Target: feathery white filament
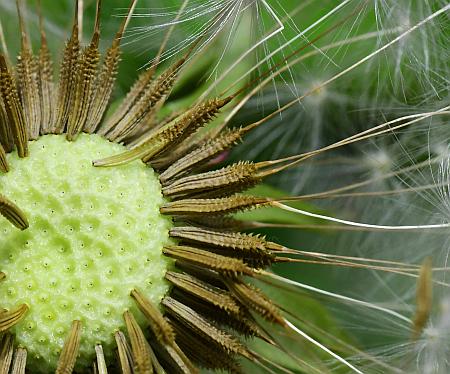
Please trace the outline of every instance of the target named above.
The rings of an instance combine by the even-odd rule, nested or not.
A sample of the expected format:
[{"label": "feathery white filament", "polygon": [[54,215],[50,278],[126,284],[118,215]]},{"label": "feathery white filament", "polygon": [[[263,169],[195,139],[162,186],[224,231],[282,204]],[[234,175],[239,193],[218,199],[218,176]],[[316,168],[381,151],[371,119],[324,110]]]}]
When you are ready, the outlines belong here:
[{"label": "feathery white filament", "polygon": [[[217,79],[215,81],[205,93],[200,97],[198,101],[204,100],[214,89],[218,83],[225,79],[236,66],[237,66],[250,54],[256,49],[263,44],[271,39],[284,30],[284,25],[267,3],[268,2],[264,1],[262,3],[272,17],[274,17],[275,21],[278,25],[278,26],[275,30],[264,37],[243,53],[234,63],[230,65],[222,75]],[[249,74],[255,68],[251,68],[240,80]],[[267,57],[260,62],[261,64],[268,59]]]},{"label": "feathery white filament", "polygon": [[373,57],[377,55],[402,39],[414,31],[435,18],[449,10],[450,10],[450,3],[448,5],[440,9],[427,17],[401,34],[400,35],[373,52],[349,67],[343,70],[328,80],[322,83],[317,89],[327,85],[341,77]]},{"label": "feathery white filament", "polygon": [[[328,18],[350,2],[352,0],[346,0],[320,18],[315,22],[288,41],[269,54],[263,59],[256,64],[243,75],[239,79],[239,81],[245,78],[263,64],[279,52],[284,50],[287,47],[300,38],[304,37],[306,33],[323,22]],[[228,75],[230,70],[229,68],[223,75],[224,76]],[[210,89],[207,93],[209,94]]]},{"label": "feathery white filament", "polygon": [[284,319],[284,320],[289,327],[298,334],[300,335],[324,351],[351,369],[355,372],[361,374],[363,374],[360,370],[355,367],[343,358],[333,352],[325,346],[308,335],[303,331],[297,328],[296,326],[286,319]]},{"label": "feathery white filament", "polygon": [[342,295],[327,291],[308,285],[286,278],[277,275],[273,273],[265,272],[260,272],[263,274],[279,281],[301,288],[321,294],[348,302],[364,306],[371,309],[378,310],[384,312],[401,320],[408,323],[408,324],[412,324],[412,321],[408,318],[396,312],[386,308],[367,302]]},{"label": "feathery white filament", "polygon": [[318,214],[299,209],[277,202],[273,202],[272,205],[273,205],[287,211],[315,218],[322,219],[328,221],[339,223],[346,225],[365,228],[382,230],[399,231],[410,230],[427,229],[450,228],[450,223],[437,224],[427,225],[411,225],[399,226],[377,225],[351,221]]}]

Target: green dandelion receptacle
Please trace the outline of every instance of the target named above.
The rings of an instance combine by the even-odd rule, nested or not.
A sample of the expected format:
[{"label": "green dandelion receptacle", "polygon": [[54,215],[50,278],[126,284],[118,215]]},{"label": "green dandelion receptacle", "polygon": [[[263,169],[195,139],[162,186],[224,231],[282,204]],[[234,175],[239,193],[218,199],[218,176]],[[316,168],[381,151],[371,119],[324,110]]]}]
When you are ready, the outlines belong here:
[{"label": "green dandelion receptacle", "polygon": [[63,136],[47,135],[29,144],[30,156],[22,160],[14,153],[8,155],[9,172],[1,176],[1,193],[23,208],[30,224],[27,230],[19,231],[5,220],[1,223],[0,254],[0,267],[6,276],[1,287],[7,291],[0,296],[0,305],[9,309],[14,308],[18,303],[30,306],[27,316],[12,330],[16,336],[16,343],[29,349],[29,362],[44,356],[48,365],[47,371],[56,366],[58,357],[73,320],[79,320],[83,326],[79,361],[87,368],[96,355],[92,348],[100,341],[108,359],[112,359],[114,337],[110,332],[125,327],[122,316],[123,310],[131,309],[142,323],[144,319],[128,294],[135,288],[141,289],[153,303],[158,304],[168,290],[168,283],[163,279],[170,260],[162,256],[162,248],[169,243],[170,220],[159,213],[159,207],[164,203],[159,182],[154,171],[138,161],[120,167],[99,169],[92,166],[92,159],[120,152],[124,147],[106,141],[97,135],[80,135],[75,142],[67,142]]}]

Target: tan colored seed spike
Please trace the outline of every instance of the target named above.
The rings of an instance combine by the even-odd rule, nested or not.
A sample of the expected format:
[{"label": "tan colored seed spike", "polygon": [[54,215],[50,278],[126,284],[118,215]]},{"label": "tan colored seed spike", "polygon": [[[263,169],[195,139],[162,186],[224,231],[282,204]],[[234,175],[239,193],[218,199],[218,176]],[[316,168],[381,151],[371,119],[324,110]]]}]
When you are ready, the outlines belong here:
[{"label": "tan colored seed spike", "polygon": [[267,320],[278,324],[282,326],[286,326],[285,320],[277,306],[266,296],[262,292],[262,291],[251,285],[235,279],[228,279],[224,278],[224,281],[230,291],[245,305],[260,315]]},{"label": "tan colored seed spike", "polygon": [[189,196],[204,197],[211,194],[217,197],[243,191],[256,185],[260,180],[257,174],[257,169],[256,165],[250,162],[241,161],[235,164],[216,170],[179,178],[169,185],[163,188],[163,195],[173,198],[178,198],[184,196]]},{"label": "tan colored seed spike", "polygon": [[197,136],[197,133],[193,133],[186,139],[180,144],[175,144],[171,147],[169,151],[164,152],[155,156],[151,160],[151,166],[156,170],[161,171],[166,169],[177,160],[185,155],[191,151],[195,148],[195,140]]},{"label": "tan colored seed spike", "polygon": [[183,223],[191,225],[196,226],[209,227],[207,228],[226,230],[234,232],[242,231],[255,227],[248,221],[244,221],[232,218],[231,216],[217,216],[215,217],[208,217],[204,218],[200,217],[195,217],[183,218]]},{"label": "tan colored seed spike", "polygon": [[0,143],[0,170],[5,173],[9,171],[9,166],[6,157],[6,153],[2,145]]},{"label": "tan colored seed spike", "polygon": [[67,139],[73,141],[80,131],[81,132],[87,120],[91,104],[95,91],[95,80],[97,71],[97,67],[100,59],[99,45],[100,33],[101,0],[97,0],[96,17],[94,32],[90,45],[84,50],[80,59],[77,69],[76,85],[73,106],[69,114],[67,128]]},{"label": "tan colored seed spike", "polygon": [[214,344],[216,344],[221,347],[227,352],[241,355],[244,357],[251,358],[252,356],[245,346],[239,342],[237,338],[213,325],[205,318],[192,309],[170,297],[166,297],[162,300],[162,304],[170,316],[175,319],[188,329],[197,333]]},{"label": "tan colored seed spike", "polygon": [[8,374],[12,359],[14,350],[14,337],[11,333],[7,333],[0,338],[1,347],[0,345],[0,374]]},{"label": "tan colored seed spike", "polygon": [[206,282],[216,287],[225,288],[225,286],[219,273],[213,270],[198,266],[192,263],[177,260],[175,263],[175,267],[181,271],[185,272],[194,276],[199,279],[201,279]]},{"label": "tan colored seed spike", "polygon": [[174,289],[170,295],[180,302],[190,307],[218,325],[224,326],[246,337],[257,337],[262,339],[271,344],[275,344],[265,336],[261,329],[248,310],[243,305],[241,312],[238,314],[229,313],[217,307],[205,300],[200,299],[196,297],[192,297],[190,294]]},{"label": "tan colored seed spike", "polygon": [[40,93],[38,81],[39,71],[38,63],[33,56],[25,25],[22,7],[22,0],[16,0],[19,22],[21,33],[21,52],[18,58],[17,69],[17,86],[19,95],[22,103],[25,122],[27,126],[28,138],[34,140],[38,138],[40,132],[41,118]]},{"label": "tan colored seed spike", "polygon": [[242,261],[239,259],[223,256],[207,251],[192,247],[184,246],[165,246],[162,252],[167,256],[199,266],[207,268],[229,276],[234,276],[244,274],[249,276],[253,275],[253,270]]},{"label": "tan colored seed spike", "polygon": [[62,133],[66,127],[70,112],[72,111],[74,103],[76,90],[76,82],[79,63],[80,46],[79,35],[78,13],[80,0],[76,0],[75,13],[71,36],[66,45],[60,69],[59,86],[57,96],[57,102],[58,102],[56,111],[55,124],[52,129],[51,133]]},{"label": "tan colored seed spike", "polygon": [[[224,128],[223,124],[207,131],[199,136],[193,137],[178,147],[172,152],[163,157],[153,160],[151,165],[160,170],[169,169],[174,165],[177,165],[175,169],[171,171],[172,175],[168,178],[163,176],[164,184],[167,184],[165,179],[170,179],[179,172],[182,174],[200,168],[205,167],[207,162],[238,143],[244,135],[259,126],[262,122],[258,122],[236,129],[229,130]],[[181,170],[176,170],[181,167]]]},{"label": "tan colored seed spike", "polygon": [[39,21],[39,25],[41,37],[41,48],[39,54],[39,77],[38,75],[40,93],[41,123],[40,130],[41,134],[47,134],[51,132],[51,128],[54,120],[54,114],[55,108],[54,99],[55,95],[53,77],[53,66],[47,41],[43,19],[41,5],[41,0],[39,0],[38,3]]},{"label": "tan colored seed spike", "polygon": [[[182,58],[170,67],[155,80],[148,89],[144,91],[142,95],[133,107],[126,114],[120,122],[114,125],[105,135],[110,140],[120,142],[125,138],[133,134],[147,116],[152,112],[159,101],[170,92],[178,76],[178,73],[186,58]],[[101,133],[103,136],[103,131]]]},{"label": "tan colored seed spike", "polygon": [[0,195],[0,214],[10,221],[13,225],[22,230],[27,229],[29,225],[27,219],[25,215],[18,206],[4,197]]},{"label": "tan colored seed spike", "polygon": [[[3,100],[0,100],[0,140],[3,147],[6,153],[11,153],[14,147],[14,143],[12,131],[8,120],[6,110],[4,106]],[[0,99],[1,97],[1,91],[0,93]]]},{"label": "tan colored seed spike", "polygon": [[257,258],[267,265],[269,265],[275,258],[266,247],[266,240],[256,235],[236,232],[228,232],[215,230],[192,226],[186,226],[182,227],[175,227],[170,230],[170,236],[182,241],[194,243],[202,245],[224,248],[228,248],[235,252],[237,256]]},{"label": "tan colored seed spike", "polygon": [[117,73],[121,55],[120,45],[123,35],[136,6],[138,0],[132,0],[129,8],[128,13],[119,30],[116,34],[111,46],[107,51],[105,58],[96,82],[96,90],[91,105],[91,111],[83,130],[90,133],[96,132],[103,118],[111,98]]},{"label": "tan colored seed spike", "polygon": [[150,348],[147,342],[141,329],[137,323],[133,315],[128,311],[123,314],[125,321],[128,333],[130,339],[135,371],[140,374],[149,374],[153,373],[153,366],[151,360],[150,352]]},{"label": "tan colored seed spike", "polygon": [[23,111],[13,79],[9,70],[7,62],[4,55],[0,55],[0,90],[3,108],[6,115],[6,125],[11,127],[14,143],[17,148],[19,157],[26,157],[28,154],[28,138],[27,129],[23,113]]},{"label": "tan colored seed spike", "polygon": [[201,367],[213,370],[222,369],[232,374],[241,373],[239,366],[229,353],[216,345],[212,344],[201,336],[183,327],[183,325],[175,320],[171,320],[171,323],[176,330],[181,349],[193,360],[198,363]]},{"label": "tan colored seed spike", "polygon": [[98,343],[95,347],[96,357],[96,367],[99,374],[106,374],[108,373],[104,355],[102,346],[99,344]]},{"label": "tan colored seed spike", "polygon": [[[212,121],[220,112],[220,110],[234,99],[234,96],[230,96],[223,99],[219,98],[215,98],[207,100],[194,105],[191,109],[187,110],[180,118],[175,120],[173,126],[167,125],[168,127],[173,129],[171,131],[175,130],[175,138],[172,134],[173,139],[158,155],[158,157],[164,157],[169,153],[176,151],[180,144],[182,149],[184,140],[190,140],[192,135],[196,133],[201,128]],[[144,162],[149,162],[155,155],[146,155],[143,159]]]},{"label": "tan colored seed spike", "polygon": [[155,335],[161,344],[170,345],[174,345],[175,337],[173,331],[170,326],[165,320],[163,316],[159,310],[138,290],[135,289],[131,291],[131,295],[135,300],[139,308],[144,315],[147,319],[150,324],[152,330]]},{"label": "tan colored seed spike", "polygon": [[99,131],[99,134],[106,134],[112,129],[119,123],[120,123],[146,90],[148,90],[151,84],[154,73],[155,72],[150,69],[143,72],[138,78],[128,93],[125,98],[121,103],[119,107],[111,117]]},{"label": "tan colored seed spike", "polygon": [[231,98],[225,99],[213,99],[195,106],[189,110],[179,118],[176,119],[155,132],[151,133],[145,143],[133,149],[117,155],[93,162],[93,166],[115,166],[128,163],[138,159],[142,159],[146,162],[154,157],[154,156],[163,152],[178,144],[208,122],[218,113],[220,109],[229,102]]},{"label": "tan colored seed spike", "polygon": [[25,304],[20,305],[17,309],[9,311],[5,311],[5,310],[0,311],[0,332],[4,332],[10,328],[18,323],[25,315],[28,311],[29,307]]},{"label": "tan colored seed spike", "polygon": [[[172,346],[166,345],[162,345],[158,340],[151,329],[149,331],[149,342],[153,349],[155,353],[161,360],[164,364],[164,369],[162,369],[162,374],[169,373],[195,374],[199,373],[197,369],[190,361],[181,350],[175,342]],[[171,330],[173,325],[169,324],[171,328]],[[168,319],[164,318],[168,321],[166,322],[169,323]]]},{"label": "tan colored seed spike", "polygon": [[171,272],[166,272],[165,278],[175,286],[181,290],[207,302],[231,314],[238,315],[242,315],[242,308],[229,293],[217,287],[215,287],[191,275],[185,273]]},{"label": "tan colored seed spike", "polygon": [[173,362],[172,365],[176,365],[176,369],[173,370],[184,374],[198,374],[201,372],[195,367],[194,367],[190,360],[178,346],[176,350],[169,346],[166,347],[167,353],[170,357]]},{"label": "tan colored seed spike", "polygon": [[173,122],[177,118],[181,116],[184,112],[184,110],[180,110],[171,114],[157,123],[152,123],[147,126],[142,126],[138,129],[136,131],[135,139],[126,139],[124,142],[130,150],[146,143],[147,139],[148,139],[149,129],[152,129],[152,131],[156,131],[162,128],[169,123]]},{"label": "tan colored seed spike", "polygon": [[116,343],[118,349],[118,353],[122,374],[132,374],[132,367],[134,366],[132,356],[131,349],[128,344],[124,335],[121,331],[117,331],[114,335]]},{"label": "tan colored seed spike", "polygon": [[163,185],[167,185],[169,181],[176,176],[184,173],[207,162],[229,148],[241,141],[242,134],[241,136],[242,129],[234,129],[232,130],[226,129],[223,133],[217,137],[206,142],[183,157],[180,158],[171,165],[160,176],[160,180]]},{"label": "tan colored seed spike", "polygon": [[422,264],[417,282],[416,299],[416,311],[415,316],[413,321],[414,329],[413,338],[418,339],[422,333],[430,316],[432,307],[432,287],[433,283],[432,276],[432,263],[431,258],[427,258]]},{"label": "tan colored seed spike", "polygon": [[0,272],[0,280],[1,282],[4,278],[5,280],[6,275],[4,274],[6,273]]},{"label": "tan colored seed spike", "polygon": [[23,348],[20,347],[16,349],[15,354],[14,360],[12,368],[11,374],[25,374],[26,370],[27,354],[27,350]]},{"label": "tan colored seed spike", "polygon": [[213,199],[185,199],[167,203],[160,208],[160,212],[164,214],[184,216],[224,215],[252,209],[268,205],[271,203],[269,199],[265,198],[243,195],[235,195],[230,197]]},{"label": "tan colored seed spike", "polygon": [[80,321],[75,320],[72,324],[71,330],[67,339],[65,342],[63,349],[60,355],[56,371],[55,374],[71,374],[74,368],[76,361],[78,353],[80,343],[82,326]]}]

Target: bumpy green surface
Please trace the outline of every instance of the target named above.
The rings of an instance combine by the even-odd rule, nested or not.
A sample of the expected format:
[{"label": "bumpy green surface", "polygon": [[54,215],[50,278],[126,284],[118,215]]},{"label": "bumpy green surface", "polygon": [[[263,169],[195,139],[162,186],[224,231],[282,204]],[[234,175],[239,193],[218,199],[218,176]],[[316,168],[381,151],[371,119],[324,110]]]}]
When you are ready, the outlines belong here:
[{"label": "bumpy green surface", "polygon": [[139,321],[145,322],[128,293],[136,286],[157,304],[169,288],[163,279],[168,263],[161,253],[162,245],[167,244],[170,221],[159,214],[159,207],[163,202],[159,182],[154,172],[139,161],[121,167],[95,168],[91,165],[92,160],[123,152],[123,146],[110,143],[97,136],[82,135],[74,142],[67,142],[63,136],[51,135],[30,143],[30,157],[20,160],[15,153],[8,156],[11,172],[0,176],[0,192],[16,203],[26,214],[31,227],[21,232],[0,216],[0,269],[7,277],[0,285],[0,306],[10,308],[26,303],[31,307],[25,319],[14,328],[17,342],[27,348],[32,372],[51,372],[55,368],[58,357],[73,320],[82,320],[83,328],[79,364],[88,366],[93,360],[95,343],[102,343],[107,356],[112,356],[114,344],[113,333],[116,329],[124,329],[122,314],[127,309],[134,311]]}]

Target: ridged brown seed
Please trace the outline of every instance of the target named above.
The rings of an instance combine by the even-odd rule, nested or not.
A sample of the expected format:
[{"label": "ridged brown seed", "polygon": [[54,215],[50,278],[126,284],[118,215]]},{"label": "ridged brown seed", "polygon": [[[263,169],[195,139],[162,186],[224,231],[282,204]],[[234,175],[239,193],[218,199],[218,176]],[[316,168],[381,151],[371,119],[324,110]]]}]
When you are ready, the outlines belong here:
[{"label": "ridged brown seed", "polygon": [[10,221],[13,225],[22,230],[24,230],[29,227],[28,221],[25,215],[18,206],[4,197],[0,195],[0,214]]},{"label": "ridged brown seed", "polygon": [[[25,374],[26,372],[27,352],[27,350],[21,347],[18,347],[15,352],[14,357],[13,366],[12,364],[11,374]],[[4,373],[1,371],[0,369],[0,373]]]},{"label": "ridged brown seed", "polygon": [[192,331],[186,329],[182,324],[174,319],[170,321],[174,327],[178,336],[177,340],[181,348],[193,362],[206,369],[217,370],[224,370],[230,373],[241,373],[239,365],[231,354],[217,345],[213,345],[206,339]]},{"label": "ridged brown seed", "polygon": [[141,159],[146,162],[150,160],[156,155],[164,152],[176,145],[211,120],[229,100],[213,99],[195,106],[189,110],[183,115],[155,132],[151,132],[147,141],[143,144],[133,149],[114,156],[109,157],[101,160],[97,160],[93,162],[93,166],[114,166],[128,163],[137,159]]},{"label": "ridged brown seed", "polygon": [[73,371],[76,361],[78,353],[80,343],[82,326],[80,321],[73,321],[70,333],[65,343],[62,351],[60,355],[56,371],[55,374],[69,374]]},{"label": "ridged brown seed", "polygon": [[[2,99],[0,102],[0,141],[6,153],[10,153],[14,147],[14,141],[12,131],[7,115],[6,111],[5,106]],[[0,92],[0,99],[2,98],[1,91]],[[0,84],[0,90],[1,88],[1,82]],[[1,70],[0,73],[1,75]]]},{"label": "ridged brown seed", "polygon": [[172,272],[168,271],[164,277],[176,287],[184,292],[192,295],[223,310],[227,313],[237,315],[242,314],[242,306],[226,291],[216,287],[193,276],[186,273]]},{"label": "ridged brown seed", "polygon": [[242,261],[238,259],[223,256],[193,247],[183,246],[167,246],[163,248],[163,253],[167,256],[199,266],[207,268],[229,276],[234,276],[243,274],[248,275],[252,275],[254,271]]},{"label": "ridged brown seed", "polygon": [[[171,345],[165,345],[160,342],[154,334],[151,329],[149,332],[149,343],[160,361],[162,365],[167,373],[182,374],[197,374],[200,372],[196,367],[180,348],[176,342]],[[168,320],[166,316],[165,319],[170,328],[173,330],[173,326]]]},{"label": "ridged brown seed", "polygon": [[267,320],[284,326],[286,325],[284,318],[283,318],[279,309],[262,291],[251,285],[236,279],[224,279],[225,282],[231,292],[245,305],[260,315]]},{"label": "ridged brown seed", "polygon": [[[199,129],[212,121],[224,106],[225,106],[232,101],[233,97],[228,97],[223,99],[219,98],[214,98],[195,105],[178,119],[174,121],[173,131],[171,136],[173,140],[160,152],[159,156],[163,157],[170,152],[186,139],[187,139]],[[149,162],[153,157],[147,156],[143,158],[143,162]]]},{"label": "ridged brown seed", "polygon": [[176,320],[188,329],[200,335],[213,344],[215,344],[222,348],[227,352],[237,354],[251,359],[252,356],[246,347],[235,337],[231,334],[218,328],[192,309],[170,297],[166,297],[162,300],[162,304],[170,317]]},{"label": "ridged brown seed", "polygon": [[28,139],[32,140],[36,140],[39,136],[41,120],[40,93],[37,79],[38,73],[38,66],[30,52],[22,51],[18,59],[17,68],[17,73],[18,77],[17,82],[18,91],[23,110],[24,119],[27,126]]},{"label": "ridged brown seed", "polygon": [[135,319],[133,315],[128,311],[126,311],[123,316],[124,316],[128,334],[130,339],[132,352],[133,356],[134,366],[134,371],[140,374],[149,374],[153,373],[153,365],[150,352],[151,349],[146,340],[144,334]]},{"label": "ridged brown seed", "polygon": [[209,196],[220,197],[230,195],[239,192],[241,192],[256,185],[260,180],[257,174],[258,170],[254,163],[242,161],[235,164],[216,170],[188,176],[177,179],[170,184],[164,187],[162,191],[164,195],[171,198],[196,197],[211,197]]},{"label": "ridged brown seed", "polygon": [[95,84],[96,88],[92,101],[90,114],[85,123],[83,130],[89,133],[95,132],[102,120],[109,104],[117,74],[121,53],[119,45],[119,41],[115,39],[112,46],[108,50],[105,57],[97,79]]},{"label": "ridged brown seed", "polygon": [[226,129],[217,137],[207,141],[183,157],[178,159],[165,170],[160,176],[160,181],[164,186],[168,184],[170,180],[176,176],[181,175],[207,162],[217,156],[224,151],[237,144],[241,139],[243,130],[241,128],[237,129]]},{"label": "ridged brown seed", "polygon": [[137,0],[132,0],[129,9],[127,17],[124,20],[114,38],[111,46],[107,51],[101,68],[95,83],[96,89],[92,99],[90,110],[90,114],[84,126],[84,131],[88,133],[96,132],[102,121],[110,101],[117,75],[121,54],[120,44],[126,27]]},{"label": "ridged brown seed", "polygon": [[[60,69],[59,84],[57,95],[57,103],[55,123],[51,131],[53,133],[59,133],[63,132],[67,124],[68,119],[73,107],[74,100],[75,100],[79,61],[80,47],[80,43],[78,37],[79,32],[78,19],[78,15],[76,11],[74,24],[72,28],[72,33],[70,38],[66,44]],[[75,8],[78,10],[78,0]]]},{"label": "ridged brown seed", "polygon": [[196,297],[194,297],[187,293],[183,292],[178,289],[174,289],[171,293],[171,297],[188,306],[209,319],[218,325],[222,326],[227,329],[231,329],[238,333],[246,337],[258,337],[267,340],[257,323],[246,308],[242,305],[240,312],[237,314],[230,313],[214,305]]},{"label": "ridged brown seed", "polygon": [[13,356],[14,348],[14,337],[11,333],[7,333],[0,337],[0,374],[8,374],[11,364]]},{"label": "ridged brown seed", "polygon": [[137,147],[147,142],[149,134],[150,128],[152,132],[158,130],[162,128],[169,123],[173,122],[177,118],[184,113],[184,109],[173,113],[164,118],[163,120],[157,123],[143,126],[136,130],[135,136],[131,139],[125,139],[123,144],[126,144],[128,148],[132,149]]},{"label": "ridged brown seed", "polygon": [[9,171],[9,167],[6,156],[6,153],[2,145],[0,143],[0,171],[4,172],[5,173]]},{"label": "ridged brown seed", "polygon": [[132,355],[131,349],[129,346],[125,336],[121,331],[115,331],[114,336],[116,342],[121,372],[124,374],[132,374],[134,365]]},{"label": "ridged brown seed", "polygon": [[99,23],[101,0],[97,0],[97,9],[96,22],[93,36],[90,45],[85,49],[81,55],[78,63],[73,104],[73,107],[70,112],[68,117],[67,132],[67,139],[72,140],[82,131],[85,124],[90,113],[91,104],[95,91],[97,68],[100,58],[100,53],[98,48],[100,36]]},{"label": "ridged brown seed", "polygon": [[6,126],[10,126],[14,143],[17,148],[19,157],[24,157],[28,156],[28,139],[27,128],[22,108],[17,91],[6,60],[4,56],[0,54],[0,91],[2,102],[2,106],[5,114]]},{"label": "ridged brown seed", "polygon": [[29,307],[25,304],[23,304],[17,308],[10,311],[7,311],[3,309],[0,313],[0,333],[6,331],[10,328],[17,324],[25,316],[29,309]]},{"label": "ridged brown seed", "polygon": [[204,217],[199,216],[197,217],[182,217],[181,220],[175,218],[175,222],[183,222],[184,224],[188,224],[192,226],[198,226],[205,227],[213,229],[217,229],[231,231],[241,231],[246,230],[253,227],[251,222],[236,219],[230,216],[226,216]]},{"label": "ridged brown seed", "polygon": [[120,123],[126,115],[130,112],[132,108],[143,94],[149,89],[153,81],[154,71],[153,69],[149,69],[141,73],[138,78],[129,91],[124,99],[116,110],[112,115],[106,122],[105,124],[101,126],[98,132],[99,134],[104,136]]},{"label": "ridged brown seed", "polygon": [[151,159],[151,167],[158,171],[160,173],[167,169],[171,165],[172,165],[178,160],[198,147],[199,142],[197,133],[194,133],[189,136],[182,142],[179,144],[177,144],[168,151],[158,155]]},{"label": "ridged brown seed", "polygon": [[224,215],[252,209],[270,204],[270,199],[244,195],[235,195],[230,197],[211,199],[183,199],[167,203],[161,206],[160,211],[163,214],[184,216],[188,216]]},{"label": "ridged brown seed", "polygon": [[51,59],[43,24],[42,16],[40,13],[41,48],[39,54],[39,85],[40,95],[41,121],[40,132],[45,135],[51,132],[52,124],[54,120],[55,105],[54,101],[55,91],[54,93],[53,70],[53,64]]},{"label": "ridged brown seed", "polygon": [[267,241],[257,235],[234,232],[222,231],[192,226],[185,226],[183,227],[175,227],[171,229],[169,233],[171,237],[173,237],[184,242],[189,242],[209,246],[225,248],[229,248],[233,250],[231,252],[243,257],[260,257],[263,262],[271,263],[275,258],[269,250],[267,250]]},{"label": "ridged brown seed", "polygon": [[17,1],[17,11],[19,19],[19,23],[21,34],[21,50],[16,67],[17,73],[17,87],[20,99],[22,104],[25,122],[27,126],[28,139],[34,140],[38,138],[40,132],[41,118],[40,93],[38,84],[39,70],[38,62],[34,58],[28,36],[25,27],[22,11],[22,0]]},{"label": "ridged brown seed", "polygon": [[103,348],[101,344],[97,344],[95,347],[96,357],[96,364],[95,362],[96,369],[99,374],[108,374],[107,367],[103,350]]},{"label": "ridged brown seed", "polygon": [[109,140],[119,142],[134,133],[141,124],[141,121],[147,116],[149,112],[153,111],[157,103],[166,95],[170,92],[178,76],[179,70],[186,60],[182,58],[175,63],[157,78],[142,94],[135,104],[126,114],[119,123],[116,124],[106,136]]},{"label": "ridged brown seed", "polygon": [[175,340],[174,333],[170,326],[165,320],[163,316],[159,310],[140,291],[136,289],[131,291],[131,295],[135,300],[139,308],[144,315],[147,319],[153,332],[158,340],[163,344],[168,345],[173,345]]},{"label": "ridged brown seed", "polygon": [[197,265],[180,260],[181,261],[175,261],[175,265],[176,269],[187,273],[210,284],[211,285],[222,289],[227,290],[226,286],[223,282],[222,278],[219,273],[213,270],[198,266]]}]

